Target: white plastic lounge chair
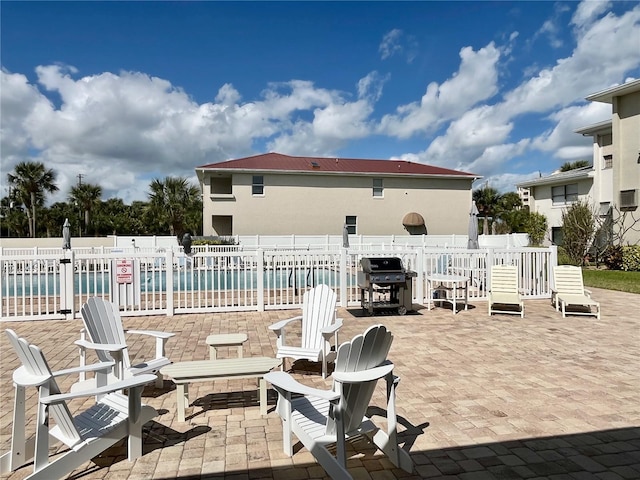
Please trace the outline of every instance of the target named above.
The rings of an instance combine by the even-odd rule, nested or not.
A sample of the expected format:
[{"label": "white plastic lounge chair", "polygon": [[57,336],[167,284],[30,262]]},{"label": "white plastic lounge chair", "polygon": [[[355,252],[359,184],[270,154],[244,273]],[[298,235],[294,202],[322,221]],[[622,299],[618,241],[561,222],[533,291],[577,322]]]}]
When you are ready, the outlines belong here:
[{"label": "white plastic lounge chair", "polygon": [[[172,363],[165,355],[165,346],[167,339],[175,335],[174,333],[142,330],[124,330],[119,310],[116,305],[97,297],[91,297],[81,308],[81,313],[84,325],[84,329],[81,335],[81,339],[75,342],[80,348],[80,365],[84,365],[86,361],[86,349],[94,349],[99,360],[104,362],[115,361],[114,373],[111,379],[117,379],[121,380],[133,376],[152,373],[156,375],[156,387],[163,388],[163,378],[160,372],[161,368]],[[153,336],[156,340],[155,358],[132,366],[128,354],[125,333]],[[73,391],[86,387],[88,381],[94,387],[95,381],[85,379],[84,375],[80,375],[80,382],[73,387]],[[90,341],[85,338],[86,333]]]},{"label": "white plastic lounge chair", "polygon": [[[573,315],[593,315],[600,320],[600,304],[591,298],[591,292],[584,288],[582,272],[581,268],[577,266],[565,265],[554,266],[553,274],[554,276],[554,288],[552,291],[552,301],[555,305],[556,311],[561,310],[564,319],[566,316],[566,308],[568,305],[586,307],[587,311],[581,311],[573,309],[569,313]],[[591,307],[596,307],[594,312]]]},{"label": "white plastic lounge chair", "polygon": [[[7,329],[6,333],[23,365],[14,372],[15,396],[11,450],[0,458],[0,473],[9,473],[34,459],[34,471],[25,478],[32,480],[53,480],[62,478],[122,439],[128,437],[128,459],[132,460],[142,456],[142,426],[157,415],[156,409],[141,403],[141,396],[144,385],[155,381],[154,375],[142,375],[93,390],[65,394],[61,394],[55,378],[65,374],[77,374],[79,369],[75,368],[57,372],[52,372],[41,350],[36,346],[17,336],[14,331]],[[39,392],[35,438],[25,439],[25,391],[26,387],[37,387]],[[102,398],[77,416],[72,416],[66,401],[95,395]],[[70,448],[55,456],[52,462],[49,457],[50,437],[63,443]],[[112,367],[109,362],[83,367],[85,370],[105,372]],[[128,390],[127,396],[114,391]]]},{"label": "white plastic lounge chair", "polygon": [[[338,331],[342,325],[342,319],[336,317],[336,294],[329,286],[321,284],[306,292],[303,297],[302,315],[281,321],[268,327],[277,334],[277,347],[276,358],[304,359],[317,362],[322,361],[322,375],[325,379],[327,375],[327,363],[333,359],[335,355],[331,350],[331,337],[334,336],[334,346],[338,346]],[[286,329],[293,321],[301,321],[301,343],[296,345],[286,344]],[[284,371],[284,360],[281,367]]]},{"label": "white plastic lounge chair", "polygon": [[[518,283],[518,270],[516,266],[502,265],[492,265],[491,272],[490,288],[487,296],[488,304],[488,314],[497,313],[503,313],[518,314],[524,318],[524,303],[519,292]],[[503,308],[508,305],[516,306],[518,310]]]},{"label": "white plastic lounge chair", "polygon": [[[263,378],[271,383],[278,393],[277,412],[283,422],[283,445],[285,454],[293,456],[292,433],[298,438],[333,479],[352,479],[346,467],[346,440],[364,435],[386,454],[394,465],[410,473],[414,470],[410,455],[398,446],[396,427],[395,392],[399,379],[393,375],[393,364],[386,359],[393,337],[382,324],[370,327],[363,335],[358,335],[350,342],[343,343],[338,349],[335,370],[333,374],[333,388],[329,390],[320,390],[300,384],[285,372],[270,372]],[[387,432],[382,431],[365,415],[377,383],[380,378],[386,378],[387,404]],[[335,457],[331,452],[335,443]]]}]

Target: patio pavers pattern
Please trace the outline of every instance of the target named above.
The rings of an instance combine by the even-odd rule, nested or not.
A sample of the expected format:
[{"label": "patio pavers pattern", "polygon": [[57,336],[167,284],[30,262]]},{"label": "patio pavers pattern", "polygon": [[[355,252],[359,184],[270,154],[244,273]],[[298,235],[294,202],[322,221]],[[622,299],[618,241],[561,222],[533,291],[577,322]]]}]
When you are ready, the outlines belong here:
[{"label": "patio pavers pattern", "polygon": [[[401,378],[397,401],[400,437],[415,463],[414,475],[406,474],[361,441],[350,453],[349,468],[355,479],[440,478],[465,480],[518,479],[640,479],[640,296],[593,288],[593,297],[602,303],[602,320],[581,316],[562,317],[546,300],[526,300],[526,318],[509,315],[486,316],[486,303],[480,302],[454,316],[449,309],[420,310],[407,316],[387,315],[364,316],[359,308],[340,309],[339,314],[346,321],[340,337],[345,340],[365,330],[371,324],[384,323],[396,336],[389,356]],[[161,413],[146,429],[144,455],[134,463],[126,461],[126,446],[122,442],[77,470],[71,478],[94,479],[293,479],[326,478],[326,473],[304,448],[290,458],[283,453],[281,423],[273,408],[276,394],[269,393],[270,412],[265,418],[259,414],[256,381],[242,380],[199,383],[190,386],[192,406],[185,423],[177,423],[175,388],[167,379],[164,389],[146,388],[143,399]],[[274,356],[276,336],[266,328],[273,322],[293,316],[298,311],[269,311],[124,318],[126,328],[168,330],[178,334],[168,342],[167,354],[174,362],[209,358],[205,337],[215,333],[246,332],[245,356]],[[42,348],[54,370],[77,366],[78,354],[72,342],[78,338],[81,320],[34,322],[7,322],[1,323]],[[13,393],[10,377],[18,362],[3,333],[0,339],[0,452],[8,451],[11,432]],[[294,375],[309,385],[326,388],[332,380],[320,378],[318,365],[295,362]],[[153,355],[153,341],[132,342],[131,357],[139,359]],[[374,415],[385,405],[382,383],[373,398]],[[3,478],[14,480],[25,478],[33,469],[30,464]],[[28,399],[28,413],[34,413],[35,388]],[[235,351],[219,350],[219,358],[235,355]],[[65,379],[60,386],[67,389],[74,379]],[[28,435],[33,432],[34,417],[27,426]],[[73,401],[72,409],[82,408],[82,401]],[[385,427],[382,416],[374,419]]]}]

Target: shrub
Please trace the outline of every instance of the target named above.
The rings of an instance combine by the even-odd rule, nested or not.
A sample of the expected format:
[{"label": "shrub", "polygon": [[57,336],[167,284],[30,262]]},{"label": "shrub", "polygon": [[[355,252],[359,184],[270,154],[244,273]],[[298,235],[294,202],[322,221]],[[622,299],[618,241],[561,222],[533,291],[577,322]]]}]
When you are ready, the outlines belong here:
[{"label": "shrub", "polygon": [[640,245],[635,245],[631,246],[626,246],[622,247],[622,254],[621,269],[625,271],[640,271]]},{"label": "shrub", "polygon": [[596,230],[594,212],[586,201],[579,200],[574,203],[562,213],[562,226],[563,246],[568,256],[572,259],[572,263],[576,265],[582,265],[592,242]]},{"label": "shrub", "polygon": [[579,266],[581,262],[576,262],[567,252],[564,248],[559,246],[557,250],[558,254],[558,265],[574,265]]},{"label": "shrub", "polygon": [[528,216],[525,221],[524,230],[529,235],[529,244],[532,246],[539,246],[541,245],[547,230],[548,225],[547,218],[542,214],[535,212],[529,212]]},{"label": "shrub", "polygon": [[622,270],[623,252],[622,247],[618,245],[610,245],[605,251],[602,257],[604,263],[608,269],[613,270]]}]

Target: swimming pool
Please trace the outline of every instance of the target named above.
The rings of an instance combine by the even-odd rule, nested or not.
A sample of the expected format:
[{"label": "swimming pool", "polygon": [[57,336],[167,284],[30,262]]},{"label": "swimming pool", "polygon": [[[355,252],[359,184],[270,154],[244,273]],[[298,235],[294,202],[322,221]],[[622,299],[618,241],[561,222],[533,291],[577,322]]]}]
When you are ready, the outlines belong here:
[{"label": "swimming pool", "polygon": [[[254,270],[211,270],[177,269],[173,272],[172,291],[233,290],[250,290],[258,288],[258,272]],[[337,272],[322,268],[309,270],[271,269],[264,272],[264,287],[277,289],[290,287],[299,288],[325,283],[333,287],[338,284]],[[60,293],[60,277],[52,273],[35,275],[6,275],[2,277],[2,296],[35,296],[56,295]],[[74,290],[78,295],[109,294],[111,286],[111,274],[106,272],[75,272],[74,277]],[[167,292],[167,271],[140,272],[140,293]]]}]

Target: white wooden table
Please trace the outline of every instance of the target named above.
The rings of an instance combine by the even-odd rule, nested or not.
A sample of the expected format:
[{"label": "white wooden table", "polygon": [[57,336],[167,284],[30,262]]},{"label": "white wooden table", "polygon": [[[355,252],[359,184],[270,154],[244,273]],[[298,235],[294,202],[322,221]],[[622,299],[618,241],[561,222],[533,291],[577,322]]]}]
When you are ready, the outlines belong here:
[{"label": "white wooden table", "polygon": [[267,412],[267,398],[266,383],[263,376],[274,368],[281,366],[282,360],[268,357],[251,357],[246,358],[177,362],[162,368],[161,373],[167,376],[176,384],[178,421],[185,422],[185,409],[190,404],[189,400],[188,387],[190,383],[243,378],[259,378],[260,413],[265,416]]},{"label": "white wooden table", "polygon": [[243,333],[237,333],[235,334],[216,334],[210,335],[206,338],[206,342],[209,346],[210,356],[211,360],[217,360],[217,348],[222,347],[237,347],[238,358],[243,358],[243,345],[247,340],[247,335]]},{"label": "white wooden table", "polygon": [[[452,303],[453,310],[453,314],[457,314],[457,303],[464,302],[464,310],[467,310],[468,298],[468,292],[469,278],[465,276],[452,274],[432,274],[426,276],[427,282],[427,304],[428,310],[431,310],[431,303],[442,302],[447,301]],[[433,298],[433,292],[442,292],[446,296],[443,298]],[[458,297],[458,290],[464,290],[464,297]],[[447,298],[448,292],[451,292],[451,298]]]}]

